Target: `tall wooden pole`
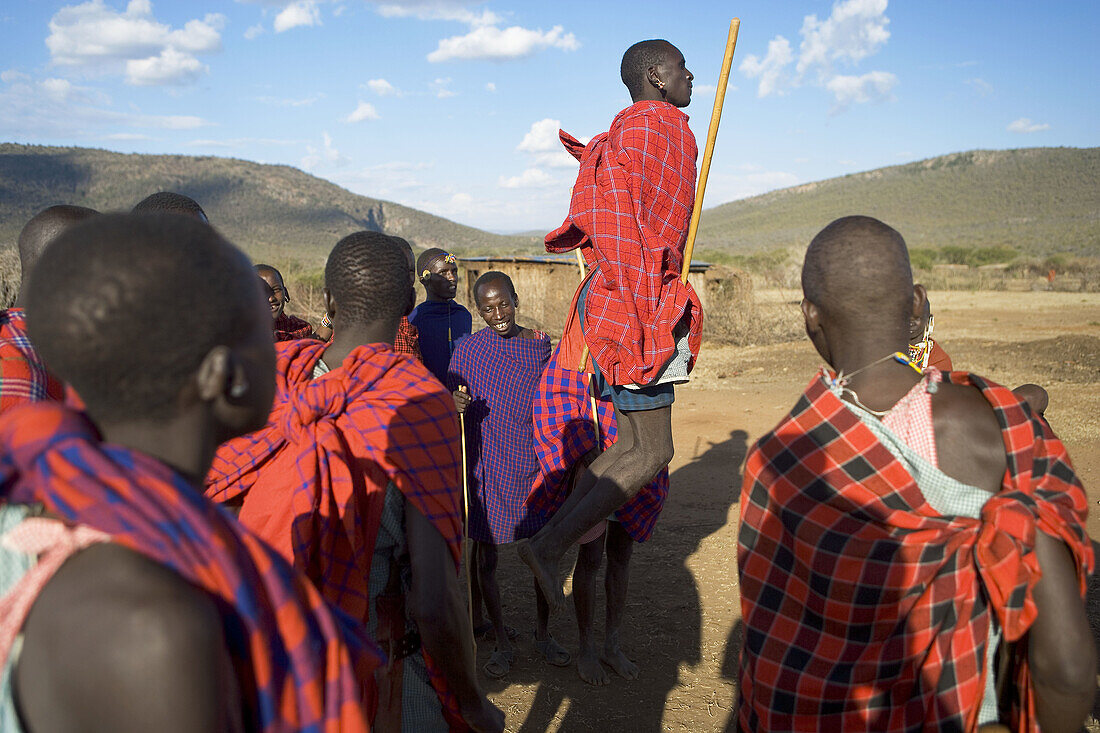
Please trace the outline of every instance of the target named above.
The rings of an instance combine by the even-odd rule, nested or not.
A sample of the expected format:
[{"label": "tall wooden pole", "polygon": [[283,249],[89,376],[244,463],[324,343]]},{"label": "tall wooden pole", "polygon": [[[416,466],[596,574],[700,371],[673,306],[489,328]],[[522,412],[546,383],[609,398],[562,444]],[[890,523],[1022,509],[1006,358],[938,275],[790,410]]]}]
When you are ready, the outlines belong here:
[{"label": "tall wooden pole", "polygon": [[691,260],[699,223],[707,180],[723,106],[725,94],[737,40],[740,22],[739,17],[731,20],[724,57],[702,162],[700,167],[699,178],[696,189],[695,201],[685,246],[682,268],[681,281],[687,283]]}]

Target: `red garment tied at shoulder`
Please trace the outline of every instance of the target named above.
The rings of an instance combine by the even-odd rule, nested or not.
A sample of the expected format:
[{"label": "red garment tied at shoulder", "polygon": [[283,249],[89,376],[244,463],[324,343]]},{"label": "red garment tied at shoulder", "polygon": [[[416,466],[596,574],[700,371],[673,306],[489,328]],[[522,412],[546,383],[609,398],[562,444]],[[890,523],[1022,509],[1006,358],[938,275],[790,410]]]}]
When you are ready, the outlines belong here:
[{"label": "red garment tied at shoulder", "polygon": [[581,162],[567,217],[561,227],[546,236],[546,249],[557,254],[580,248],[590,266],[598,269],[588,293],[583,321],[584,337],[603,374],[614,384],[651,384],[677,351],[673,330],[686,314],[693,367],[701,343],[702,305],[693,287],[680,281],[685,242],[695,198],[697,146],[685,113],[665,102],[647,101],[633,104],[617,115],[608,132],[596,136],[585,146],[564,132],[559,133],[565,147]]}]

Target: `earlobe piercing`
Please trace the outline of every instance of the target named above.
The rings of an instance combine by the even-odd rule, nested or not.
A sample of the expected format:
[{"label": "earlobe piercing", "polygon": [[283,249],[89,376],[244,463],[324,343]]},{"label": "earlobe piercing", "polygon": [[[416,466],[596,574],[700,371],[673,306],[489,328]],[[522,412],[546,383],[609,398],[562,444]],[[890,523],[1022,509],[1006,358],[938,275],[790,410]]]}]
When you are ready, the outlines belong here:
[{"label": "earlobe piercing", "polygon": [[243,379],[231,385],[229,392],[230,398],[239,399],[247,394],[249,387],[247,380]]}]

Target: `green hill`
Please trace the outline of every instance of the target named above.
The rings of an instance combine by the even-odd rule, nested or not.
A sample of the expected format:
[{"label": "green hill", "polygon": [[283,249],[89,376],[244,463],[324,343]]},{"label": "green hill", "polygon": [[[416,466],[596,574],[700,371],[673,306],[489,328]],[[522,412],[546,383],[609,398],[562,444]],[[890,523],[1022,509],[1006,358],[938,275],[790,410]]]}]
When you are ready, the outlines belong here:
[{"label": "green hill", "polygon": [[95,149],[0,144],[0,245],[13,245],[23,224],[38,211],[58,202],[82,205],[104,211],[127,210],[150,193],[163,189],[184,193],[199,201],[216,227],[255,258],[284,262],[296,260],[307,266],[317,266],[340,237],[360,229],[379,230],[405,237],[419,247],[441,246],[458,252],[489,251],[508,253],[540,248],[540,238],[491,234],[397,204],[352,194],[336,185],[288,166],[260,164],[233,159],[200,156],[124,154]]},{"label": "green hill", "polygon": [[797,186],[706,209],[701,216],[696,255],[703,258],[720,254],[745,254],[780,248],[804,249],[814,234],[830,221],[845,215],[864,214],[880,218],[899,230],[911,248],[1010,246],[1025,255],[1040,257],[1060,252],[1086,256],[1100,256],[1100,148],[1036,148],[998,151],[968,151]]}]

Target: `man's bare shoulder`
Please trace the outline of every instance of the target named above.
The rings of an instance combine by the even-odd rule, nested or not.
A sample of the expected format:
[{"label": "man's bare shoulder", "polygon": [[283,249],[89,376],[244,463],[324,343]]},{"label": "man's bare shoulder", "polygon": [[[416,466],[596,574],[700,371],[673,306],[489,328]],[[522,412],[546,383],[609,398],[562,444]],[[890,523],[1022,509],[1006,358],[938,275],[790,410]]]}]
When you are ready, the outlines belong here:
[{"label": "man's bare shoulder", "polygon": [[163,565],[119,545],[107,543],[92,546],[69,559],[41,591],[24,626],[24,644],[15,679],[20,711],[31,730],[86,730],[89,719],[109,730],[225,730],[227,709],[240,706],[239,699],[227,705],[234,682],[231,677],[220,615],[212,597]]},{"label": "man's bare shoulder", "polygon": [[932,399],[933,418],[940,469],[957,480],[994,492],[1000,489],[1007,464],[1002,430],[991,405],[976,387],[941,382]]}]

